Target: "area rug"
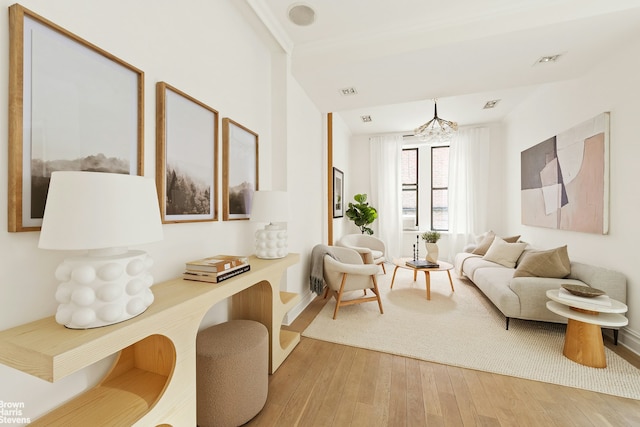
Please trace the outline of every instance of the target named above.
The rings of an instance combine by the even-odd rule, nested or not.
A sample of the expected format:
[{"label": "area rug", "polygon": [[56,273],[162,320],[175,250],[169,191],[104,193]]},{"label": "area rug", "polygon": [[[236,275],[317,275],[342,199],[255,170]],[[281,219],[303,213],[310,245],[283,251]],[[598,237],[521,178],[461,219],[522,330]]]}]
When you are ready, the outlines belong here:
[{"label": "area rug", "polygon": [[451,291],[447,276],[444,272],[431,273],[431,301],[426,300],[424,275],[419,273],[417,282],[413,282],[413,273],[405,269],[398,269],[393,289],[389,289],[392,272],[377,276],[385,313],[381,315],[375,302],[341,307],[336,320],[332,319],[335,303],[333,297],[301,335],[306,337],[444,364],[550,383],[640,400],[640,371],[606,347],[607,367],[602,369],[586,367],[569,360],[562,353],[566,325],[511,319],[509,330],[505,330],[505,319],[484,295],[469,281],[456,278],[453,272],[455,292]]}]

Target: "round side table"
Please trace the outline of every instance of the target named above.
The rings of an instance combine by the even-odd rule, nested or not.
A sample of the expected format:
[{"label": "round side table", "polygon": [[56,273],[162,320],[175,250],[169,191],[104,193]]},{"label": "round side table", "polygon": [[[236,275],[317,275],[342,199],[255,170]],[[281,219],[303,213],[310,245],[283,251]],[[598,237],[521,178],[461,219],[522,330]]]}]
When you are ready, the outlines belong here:
[{"label": "round side table", "polygon": [[586,301],[575,301],[560,297],[558,289],[546,291],[547,297],[552,299],[545,304],[549,310],[568,319],[563,352],[564,356],[580,364],[591,367],[600,368],[606,368],[606,359],[602,335],[601,326],[617,328],[628,325],[628,319],[620,313],[627,313],[627,305],[611,298],[611,306],[597,304]]}]

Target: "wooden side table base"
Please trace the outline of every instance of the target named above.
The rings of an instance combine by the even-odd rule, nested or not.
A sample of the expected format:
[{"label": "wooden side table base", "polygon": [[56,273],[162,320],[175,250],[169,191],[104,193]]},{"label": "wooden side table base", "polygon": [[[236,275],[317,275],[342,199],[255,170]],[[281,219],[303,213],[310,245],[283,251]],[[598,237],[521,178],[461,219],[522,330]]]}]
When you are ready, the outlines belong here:
[{"label": "wooden side table base", "polygon": [[572,319],[568,319],[567,327],[563,351],[563,355],[575,362],[587,366],[597,368],[607,368],[606,360],[601,328],[599,325],[586,323]]}]

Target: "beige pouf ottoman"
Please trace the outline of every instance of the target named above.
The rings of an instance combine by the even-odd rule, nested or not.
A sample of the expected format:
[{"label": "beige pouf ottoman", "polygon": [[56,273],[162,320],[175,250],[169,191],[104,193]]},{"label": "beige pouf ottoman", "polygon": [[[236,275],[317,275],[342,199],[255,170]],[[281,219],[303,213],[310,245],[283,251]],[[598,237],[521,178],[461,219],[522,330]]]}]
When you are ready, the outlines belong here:
[{"label": "beige pouf ottoman", "polygon": [[259,322],[247,320],[233,320],[204,329],[198,333],[196,345],[197,393],[197,422],[199,427],[235,427],[246,423],[260,412],[266,402],[268,391],[268,332],[266,327]]}]

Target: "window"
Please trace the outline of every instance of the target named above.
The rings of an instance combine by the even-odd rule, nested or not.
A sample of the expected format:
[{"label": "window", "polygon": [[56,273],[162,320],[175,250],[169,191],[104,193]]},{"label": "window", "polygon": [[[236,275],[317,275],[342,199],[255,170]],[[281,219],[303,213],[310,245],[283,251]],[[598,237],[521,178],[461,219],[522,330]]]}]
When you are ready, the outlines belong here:
[{"label": "window", "polygon": [[403,229],[408,230],[415,230],[422,224],[421,229],[427,230],[448,231],[448,183],[449,161],[449,146],[432,146],[422,145],[417,147],[405,148],[402,152],[402,207]]},{"label": "window", "polygon": [[448,183],[449,161],[449,146],[440,146],[436,147],[431,147],[431,230],[445,231],[448,230]]},{"label": "window", "polygon": [[418,148],[402,149],[402,213],[404,228],[414,228],[418,226]]}]

